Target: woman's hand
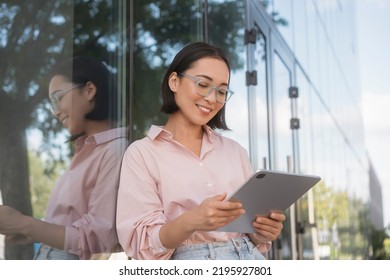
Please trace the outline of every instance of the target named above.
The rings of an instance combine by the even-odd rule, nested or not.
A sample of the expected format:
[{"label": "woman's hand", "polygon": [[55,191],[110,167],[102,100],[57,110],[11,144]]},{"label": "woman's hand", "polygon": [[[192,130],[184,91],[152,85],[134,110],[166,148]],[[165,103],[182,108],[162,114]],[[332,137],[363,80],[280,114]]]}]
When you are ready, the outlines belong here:
[{"label": "woman's hand", "polygon": [[34,241],[29,236],[25,235],[24,231],[24,227],[26,223],[26,219],[29,217],[24,215],[17,210],[11,207],[3,205],[0,205],[0,234],[6,235],[6,240],[11,243],[15,245],[23,245],[28,244]]},{"label": "woman's hand", "polygon": [[3,205],[0,205],[0,234],[6,235],[8,240],[17,244],[25,244],[33,241],[37,242],[41,242],[61,250],[64,248],[65,232],[65,227],[58,225],[49,223],[24,215],[17,210],[11,207]]},{"label": "woman's hand", "polygon": [[257,244],[261,242],[268,242],[276,240],[280,234],[282,230],[283,226],[283,222],[286,218],[284,214],[276,212],[271,212],[268,217],[260,216],[255,219],[252,225],[255,229],[257,233],[250,235],[251,239]]},{"label": "woman's hand", "polygon": [[231,222],[240,216],[245,213],[245,211],[241,203],[237,201],[225,201],[226,193],[219,195],[205,199],[199,206],[192,210],[188,212],[189,217],[188,221],[192,224],[193,231],[212,231],[217,229]]},{"label": "woman's hand", "polygon": [[201,204],[193,209],[188,211],[171,221],[162,226],[159,236],[164,247],[169,248],[175,248],[181,245],[183,241],[187,239],[190,235],[196,231],[213,231],[231,222],[240,216],[245,212],[240,202],[232,201],[225,201],[226,193],[205,199]]},{"label": "woman's hand", "polygon": [[22,214],[17,210],[11,207],[4,205],[0,205],[0,234],[8,235],[12,235],[23,234],[22,232],[23,222],[25,216]]}]

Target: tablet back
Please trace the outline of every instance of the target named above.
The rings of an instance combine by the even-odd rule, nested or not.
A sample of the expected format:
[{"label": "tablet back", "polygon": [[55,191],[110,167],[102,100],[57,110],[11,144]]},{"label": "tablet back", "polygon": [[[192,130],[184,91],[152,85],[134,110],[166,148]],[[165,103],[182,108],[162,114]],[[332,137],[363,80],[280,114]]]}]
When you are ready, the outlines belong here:
[{"label": "tablet back", "polygon": [[237,232],[250,233],[255,232],[251,224],[254,219],[257,215],[268,215],[270,211],[284,212],[295,202],[322,179],[317,176],[280,172],[276,171],[263,170],[257,172],[239,188],[237,192],[228,197],[231,199],[237,199],[242,203],[246,213],[231,223],[219,229],[220,231]]}]

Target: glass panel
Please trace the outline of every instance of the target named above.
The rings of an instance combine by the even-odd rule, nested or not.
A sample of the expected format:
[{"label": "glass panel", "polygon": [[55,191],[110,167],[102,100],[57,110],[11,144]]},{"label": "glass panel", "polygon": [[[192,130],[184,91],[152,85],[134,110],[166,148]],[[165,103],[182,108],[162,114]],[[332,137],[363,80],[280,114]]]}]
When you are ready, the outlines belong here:
[{"label": "glass panel", "polygon": [[257,166],[254,166],[255,169],[265,169],[269,167],[269,162],[268,123],[267,86],[266,63],[267,59],[266,54],[266,41],[264,36],[256,25],[257,31],[257,38],[254,57],[255,57],[255,68],[257,72],[257,85],[253,93],[255,95],[254,100],[254,107],[255,111],[250,115],[255,119],[256,143],[255,155],[251,155],[256,158]]},{"label": "glass panel", "polygon": [[248,117],[249,113],[248,104],[248,97],[245,82],[245,73],[242,69],[231,73],[230,88],[232,88],[235,93],[226,104],[226,122],[231,131],[219,131],[224,135],[238,142],[249,152],[249,121]]},{"label": "glass panel", "polygon": [[281,171],[289,171],[287,164],[287,156],[292,156],[292,136],[290,126],[290,119],[292,115],[291,108],[291,101],[288,94],[288,90],[290,86],[290,71],[281,59],[278,54],[275,53],[274,58],[274,92],[272,97],[273,107],[273,120],[275,135],[275,164],[274,169]]},{"label": "glass panel", "polygon": [[[300,167],[298,172],[305,174],[315,174],[314,169],[314,161],[312,151],[311,126],[310,97],[310,85],[299,67],[297,67],[297,83],[299,90],[299,98],[297,98],[297,116],[300,120],[299,139],[299,159]],[[297,214],[302,231],[300,233],[300,240],[302,248],[302,259],[318,259],[318,244],[316,227],[309,226],[315,224],[313,199],[312,190],[299,200]]]},{"label": "glass panel", "polygon": [[293,6],[293,12],[292,10],[293,18],[293,36],[294,48],[293,50],[298,60],[304,69],[308,69],[309,65],[309,43],[308,39],[309,29],[309,25],[307,12],[307,8],[308,4],[306,0],[295,0],[291,1]]},{"label": "glass panel", "polygon": [[293,20],[293,10],[292,6],[294,1],[290,0],[273,0],[272,11],[270,15],[278,28],[283,37],[291,49],[294,49],[293,32],[294,23]]},{"label": "glass panel", "polygon": [[[291,75],[289,70],[276,52],[274,55],[274,90],[272,98],[273,108],[274,141],[275,145],[274,156],[275,154],[273,169],[281,171],[292,171],[288,165],[287,158],[288,156],[292,157],[292,136],[290,126],[290,119],[292,114],[291,109],[291,101],[288,94],[288,90],[290,86]],[[282,248],[281,257],[284,259],[292,259],[293,255],[291,243],[291,224],[290,219],[292,214],[289,209],[287,212],[287,219],[284,225],[281,236],[282,244]]]},{"label": "glass panel", "polygon": [[[109,90],[117,101],[111,104],[118,105],[126,103],[126,89],[121,82],[128,75],[122,62],[126,60],[126,39],[123,26],[127,26],[125,15],[127,7],[126,1],[54,1],[6,1],[1,2],[0,17],[0,54],[1,58],[0,77],[1,90],[0,95],[0,153],[0,181],[2,202],[17,209],[23,213],[40,219],[44,217],[49,195],[56,181],[67,167],[74,152],[74,146],[67,141],[69,134],[63,127],[60,121],[53,117],[48,100],[49,75],[54,66],[77,55],[83,55],[93,57],[103,62],[112,74],[119,90],[114,92],[114,83],[110,84]],[[33,245],[13,246],[6,242],[4,253],[0,246],[0,258],[13,259],[32,259],[34,251]],[[120,105],[116,115],[119,121],[117,126],[126,126],[126,108]]]},{"label": "glass panel", "polygon": [[290,48],[294,49],[293,40],[293,29],[294,25],[293,18],[293,2],[296,1],[288,0],[260,0],[261,3],[270,16],[271,19],[274,23],[283,37],[286,41]]},{"label": "glass panel", "polygon": [[[153,124],[164,124],[168,116],[159,112],[161,104],[159,95],[161,82],[166,69],[177,52],[185,45],[194,41],[204,41],[205,37],[204,30],[204,9],[205,3],[201,1],[183,1],[179,4],[175,1],[135,1],[134,6],[135,25],[134,81],[132,110],[133,124],[133,140],[144,137],[149,128]],[[243,1],[208,1],[207,33],[210,43],[221,46],[227,51],[232,69],[232,74],[230,87],[235,91],[235,95],[230,99],[226,106],[228,111],[234,109],[236,104],[246,104],[245,87],[243,78],[244,72],[240,71],[244,65],[243,39],[244,19]],[[245,146],[247,131],[241,129],[242,123],[236,124],[240,117],[236,118],[236,110],[234,114],[227,112],[227,123],[234,133],[232,133],[233,138],[237,138]]]},{"label": "glass panel", "polygon": [[[168,117],[164,114],[159,112],[161,104],[160,99],[160,90],[161,82],[167,66],[168,66],[177,52],[186,44],[192,41],[202,41],[203,27],[203,18],[200,1],[182,1],[179,6],[175,1],[135,1],[133,10],[134,20],[134,34],[135,42],[134,63],[134,88],[132,88],[133,96],[133,101],[131,111],[133,123],[132,140],[143,138],[152,124],[163,125]],[[175,5],[175,9],[171,8]]]},{"label": "glass panel", "polygon": [[[361,112],[358,105],[361,101],[359,94],[356,61],[355,1],[309,1],[299,0],[293,1],[265,0],[252,2],[261,3],[275,25],[267,26],[260,28],[270,28],[272,36],[279,31],[286,42],[276,42],[274,49],[290,47],[298,61],[297,84],[299,88],[300,96],[297,100],[297,114],[300,120],[298,161],[301,167],[294,168],[300,172],[320,175],[323,179],[319,185],[302,200],[300,206],[302,218],[317,222],[317,228],[307,229],[303,236],[303,252],[304,258],[352,259],[365,258],[370,254],[367,234],[370,223],[367,219],[367,204],[369,200],[367,156],[365,154]],[[283,131],[288,132],[287,123],[284,129],[279,121],[290,111],[287,101],[284,107],[278,97],[272,96],[275,121],[271,122],[270,131],[275,130],[275,154],[277,161],[274,168],[286,169],[286,160],[280,147],[290,147],[290,137],[285,137],[286,141],[280,145],[279,138]],[[285,68],[279,57],[275,59],[275,68],[272,79],[275,83],[276,92],[285,92],[284,86],[279,77],[278,68]],[[314,241],[310,243],[310,235]]]},{"label": "glass panel", "polygon": [[226,122],[231,131],[222,131],[222,134],[237,141],[245,148],[249,151],[249,136],[248,101],[247,88],[245,82],[246,59],[244,45],[244,31],[245,23],[244,18],[245,14],[244,9],[244,1],[225,1],[213,0],[209,1],[208,28],[208,35],[210,43],[222,46],[227,51],[232,70],[231,72],[230,87],[235,93],[226,105]]}]

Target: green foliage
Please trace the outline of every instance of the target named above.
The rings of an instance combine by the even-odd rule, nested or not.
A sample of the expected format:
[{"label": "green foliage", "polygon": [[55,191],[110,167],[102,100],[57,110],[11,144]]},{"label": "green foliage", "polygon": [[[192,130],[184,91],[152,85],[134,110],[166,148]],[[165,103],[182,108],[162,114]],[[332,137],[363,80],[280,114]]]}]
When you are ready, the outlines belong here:
[{"label": "green foliage", "polygon": [[331,253],[329,259],[362,259],[367,258],[368,254],[367,248],[368,246],[369,232],[368,228],[369,224],[367,206],[362,200],[351,196],[345,191],[336,191],[333,187],[327,186],[325,182],[321,181],[314,189],[314,200],[316,211],[317,230],[321,233],[322,238],[319,239],[320,245],[325,246],[329,246]]},{"label": "green foliage", "polygon": [[281,26],[288,26],[288,24],[289,24],[287,20],[281,16],[279,12],[274,10],[270,11],[269,12],[270,4],[270,0],[261,0],[261,3],[266,10],[268,10],[269,13],[272,19],[272,20],[276,25]]},{"label": "green foliage", "polygon": [[372,247],[372,259],[379,260],[390,260],[390,237],[386,230],[387,229],[377,229],[373,227],[371,227],[370,235]]},{"label": "green foliage", "polygon": [[32,204],[34,217],[41,219],[45,216],[45,213],[49,197],[52,189],[59,176],[60,172],[64,167],[63,165],[57,165],[55,169],[48,174],[46,171],[46,161],[40,157],[35,151],[29,151],[28,153],[30,173],[30,188]]}]

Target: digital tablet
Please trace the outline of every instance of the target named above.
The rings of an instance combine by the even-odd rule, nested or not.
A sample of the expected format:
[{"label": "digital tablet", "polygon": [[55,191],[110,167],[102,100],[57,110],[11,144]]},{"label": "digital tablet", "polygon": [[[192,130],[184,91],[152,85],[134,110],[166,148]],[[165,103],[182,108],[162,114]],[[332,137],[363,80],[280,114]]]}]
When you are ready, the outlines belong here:
[{"label": "digital tablet", "polygon": [[267,216],[271,211],[284,212],[294,203],[321,180],[320,176],[305,175],[265,170],[261,170],[252,175],[235,193],[228,196],[227,200],[237,200],[241,202],[246,212],[231,223],[217,230],[221,231],[247,233],[255,233],[252,223],[256,216]]}]

